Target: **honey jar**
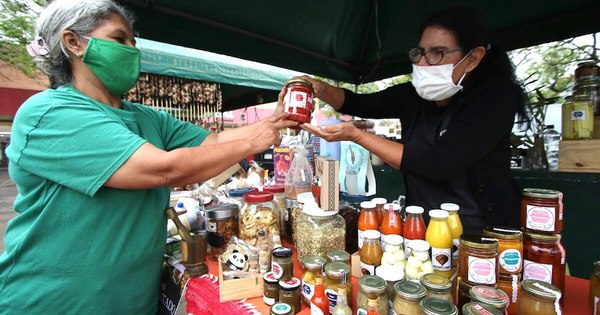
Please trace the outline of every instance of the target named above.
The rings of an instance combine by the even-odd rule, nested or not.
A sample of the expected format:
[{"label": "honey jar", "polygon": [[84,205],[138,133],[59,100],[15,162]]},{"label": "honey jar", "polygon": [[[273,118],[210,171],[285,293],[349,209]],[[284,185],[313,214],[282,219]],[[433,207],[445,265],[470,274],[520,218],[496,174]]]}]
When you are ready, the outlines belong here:
[{"label": "honey jar", "polygon": [[525,188],[523,191],[523,196],[520,203],[521,213],[521,226],[527,230],[535,233],[554,234],[561,233],[563,228],[563,212],[562,193],[556,190],[552,190],[533,188]]},{"label": "honey jar", "polygon": [[498,242],[498,251],[499,273],[502,274],[511,275],[520,274],[522,270],[523,258],[523,252],[522,231],[508,227],[486,227],[483,231],[484,235],[491,238],[495,238]]}]

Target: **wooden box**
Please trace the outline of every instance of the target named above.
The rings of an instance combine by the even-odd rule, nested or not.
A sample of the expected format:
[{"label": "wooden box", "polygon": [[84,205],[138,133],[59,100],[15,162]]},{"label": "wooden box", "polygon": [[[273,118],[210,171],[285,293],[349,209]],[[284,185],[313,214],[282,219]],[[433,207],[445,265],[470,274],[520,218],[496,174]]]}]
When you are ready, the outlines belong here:
[{"label": "wooden box", "polygon": [[239,279],[225,280],[223,278],[223,274],[222,265],[219,258],[218,267],[219,265],[219,286],[220,302],[245,299],[248,298],[258,297],[263,295],[263,279],[260,275],[256,277]]},{"label": "wooden box", "polygon": [[560,142],[559,149],[559,171],[566,172],[600,172],[600,139],[592,139],[588,140],[564,140]]},{"label": "wooden box", "polygon": [[339,161],[325,157],[318,157],[317,162],[318,166],[317,169],[319,174],[318,175],[321,180],[320,200],[319,200],[321,208],[326,211],[335,211],[339,210],[339,195],[340,191],[339,186]]}]

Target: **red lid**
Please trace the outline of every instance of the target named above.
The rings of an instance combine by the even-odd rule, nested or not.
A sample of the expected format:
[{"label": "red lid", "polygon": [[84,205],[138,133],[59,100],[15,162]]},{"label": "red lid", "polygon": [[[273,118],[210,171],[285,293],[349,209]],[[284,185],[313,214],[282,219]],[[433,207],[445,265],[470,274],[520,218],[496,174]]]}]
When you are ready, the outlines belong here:
[{"label": "red lid", "polygon": [[284,191],[285,186],[283,185],[273,185],[271,186],[265,186],[264,189],[266,191],[271,192],[275,194],[276,193],[283,193]]},{"label": "red lid", "polygon": [[246,202],[256,203],[261,202],[265,202],[272,201],[273,199],[273,193],[268,191],[261,191],[263,192],[257,191],[253,191],[255,192],[249,192],[244,194],[243,197]]}]

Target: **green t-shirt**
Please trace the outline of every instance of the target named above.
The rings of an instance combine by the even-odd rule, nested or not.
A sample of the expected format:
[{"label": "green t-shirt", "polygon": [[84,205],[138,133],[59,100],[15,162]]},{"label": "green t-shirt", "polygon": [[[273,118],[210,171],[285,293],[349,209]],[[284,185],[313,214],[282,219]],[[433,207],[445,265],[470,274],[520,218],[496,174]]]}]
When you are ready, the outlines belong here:
[{"label": "green t-shirt", "polygon": [[176,148],[198,146],[210,132],[191,124],[180,121],[166,114],[138,104],[123,102],[123,109],[116,109],[92,100],[69,85],[36,94],[23,104],[15,117],[10,145],[7,150],[10,174],[19,192],[13,207],[20,214],[9,222],[5,237],[5,251],[0,258],[0,314],[156,314],[158,303],[160,274],[166,235],[166,218],[165,211],[169,201],[169,187],[134,190],[108,188],[103,186],[107,179],[146,141],[161,149],[168,151]]}]

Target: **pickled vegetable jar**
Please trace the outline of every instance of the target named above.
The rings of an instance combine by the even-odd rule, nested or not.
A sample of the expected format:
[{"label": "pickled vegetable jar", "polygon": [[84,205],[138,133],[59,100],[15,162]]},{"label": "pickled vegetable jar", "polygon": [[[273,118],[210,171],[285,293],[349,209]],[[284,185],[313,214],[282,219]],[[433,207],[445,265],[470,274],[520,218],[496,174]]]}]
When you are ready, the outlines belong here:
[{"label": "pickled vegetable jar", "polygon": [[563,140],[591,139],[592,137],[594,126],[594,113],[593,102],[587,96],[581,95],[573,95],[570,100],[564,103],[562,107],[562,136]]},{"label": "pickled vegetable jar", "polygon": [[530,279],[522,281],[522,294],[519,302],[518,313],[520,315],[550,315],[561,314],[562,312],[559,302],[561,295],[561,291],[554,286],[550,284],[540,281]]},{"label": "pickled vegetable jar", "polygon": [[336,262],[334,263],[328,263],[325,267],[326,278],[325,279],[325,293],[329,300],[330,314],[333,310],[333,309],[337,303],[338,289],[343,287],[346,291],[346,296],[349,306],[351,306],[353,296],[350,265],[340,262]]},{"label": "pickled vegetable jar", "polygon": [[427,292],[426,296],[439,299],[445,300],[453,304],[453,298],[451,292],[451,288],[452,284],[449,279],[443,276],[433,273],[423,275],[420,279],[420,283],[426,288]]},{"label": "pickled vegetable jar", "polygon": [[394,301],[394,305],[393,309],[396,314],[420,314],[421,310],[420,306],[420,302],[426,295],[426,290],[420,283],[407,281],[403,281],[396,283],[395,287],[396,295]]},{"label": "pickled vegetable jar", "polygon": [[486,227],[483,231],[484,235],[488,237],[495,238],[498,242],[498,253],[499,273],[510,275],[520,274],[522,270],[523,258],[523,251],[522,232],[519,230],[507,227]]},{"label": "pickled vegetable jar", "polygon": [[346,264],[350,265],[350,257],[351,257],[349,253],[343,250],[332,250],[326,253],[327,260],[327,263],[340,262],[346,263]]},{"label": "pickled vegetable jar", "polygon": [[388,235],[387,239],[388,241],[384,248],[381,263],[381,265],[393,265],[405,269],[406,261],[406,255],[403,246],[403,238],[398,235]]},{"label": "pickled vegetable jar", "polygon": [[321,277],[324,273],[324,267],[326,263],[326,259],[321,256],[316,255],[305,257],[302,261],[303,268],[302,279],[302,300],[305,305],[310,306],[310,301],[315,292],[315,277]]},{"label": "pickled vegetable jar", "polygon": [[419,240],[413,240],[410,244],[410,253],[406,263],[405,276],[407,280],[412,280],[418,282],[421,276],[425,274],[432,273],[434,272],[433,267],[429,253],[430,246],[427,241]]},{"label": "pickled vegetable jar", "polygon": [[564,286],[566,255],[564,249],[560,243],[560,235],[554,234],[555,235],[540,234],[524,232],[524,255],[523,280],[532,279],[550,283],[558,288],[562,293]]},{"label": "pickled vegetable jar", "polygon": [[383,278],[375,275],[365,275],[359,279],[358,286],[359,284],[359,291],[357,295],[357,314],[366,314],[368,309],[367,300],[370,299],[378,299],[378,307],[379,314],[387,314],[389,309],[388,306],[387,283]]},{"label": "pickled vegetable jar", "polygon": [[475,285],[481,284],[488,285],[496,285],[498,274],[498,251],[497,253],[498,241],[495,239],[486,237],[480,234],[464,234],[460,236],[458,274],[462,280]]},{"label": "pickled vegetable jar", "polygon": [[446,211],[440,210],[429,210],[430,221],[426,231],[426,241],[431,245],[431,258],[433,265],[434,272],[444,276],[450,278],[451,274],[452,258],[451,252],[453,244],[451,232],[447,222],[448,214]]},{"label": "pickled vegetable jar", "polygon": [[520,203],[521,213],[521,226],[527,230],[536,233],[554,234],[561,233],[563,226],[563,205],[562,201],[563,195],[560,191],[534,188],[525,188],[523,191],[523,196]]}]

